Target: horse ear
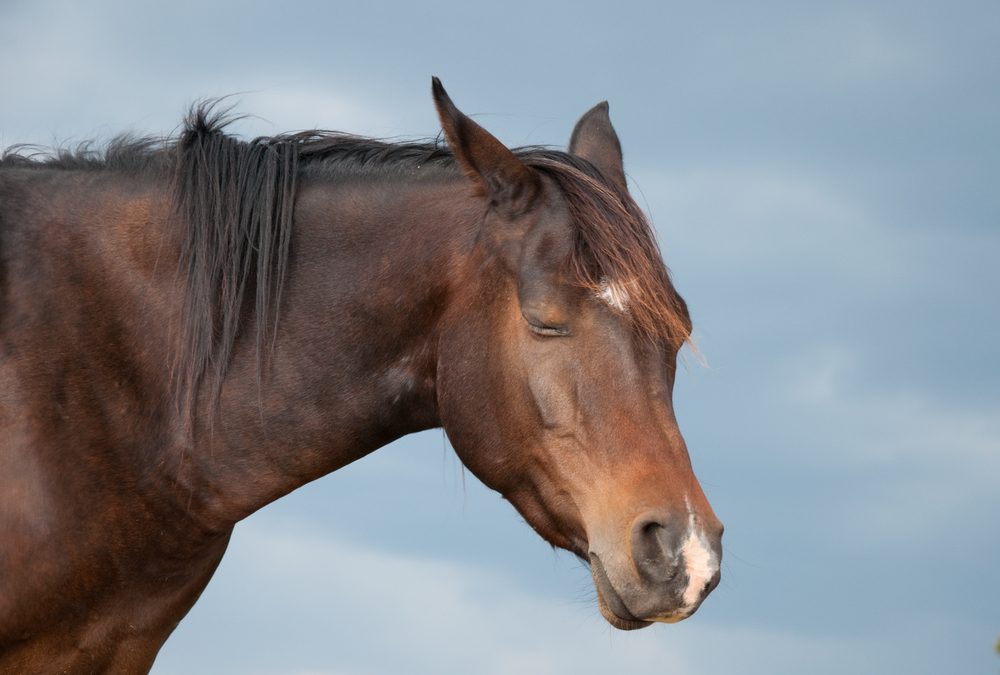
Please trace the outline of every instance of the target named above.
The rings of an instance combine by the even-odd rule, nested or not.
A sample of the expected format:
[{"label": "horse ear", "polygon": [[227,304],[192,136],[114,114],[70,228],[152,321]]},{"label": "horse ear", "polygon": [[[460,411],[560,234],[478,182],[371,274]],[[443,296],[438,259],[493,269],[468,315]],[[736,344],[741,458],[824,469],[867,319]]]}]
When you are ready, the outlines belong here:
[{"label": "horse ear", "polygon": [[480,185],[493,204],[513,215],[528,210],[542,186],[537,173],[525,165],[504,145],[455,106],[437,77],[432,77],[432,86],[434,101],[447,141],[459,165],[467,176]]},{"label": "horse ear", "polygon": [[587,160],[596,167],[607,180],[623,191],[627,191],[627,186],[620,142],[610,120],[608,102],[603,101],[592,108],[581,117],[573,130],[568,148],[570,153]]}]

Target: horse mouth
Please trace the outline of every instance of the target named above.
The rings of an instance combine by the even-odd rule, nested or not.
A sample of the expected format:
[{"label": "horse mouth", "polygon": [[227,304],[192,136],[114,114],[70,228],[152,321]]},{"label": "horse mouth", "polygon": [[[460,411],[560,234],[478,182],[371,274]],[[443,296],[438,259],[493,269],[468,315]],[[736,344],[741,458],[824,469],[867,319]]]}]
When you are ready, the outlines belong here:
[{"label": "horse mouth", "polygon": [[597,590],[599,610],[604,618],[614,627],[621,630],[635,630],[649,626],[652,622],[639,619],[633,615],[611,583],[600,559],[596,554],[590,553],[589,559],[594,583]]}]

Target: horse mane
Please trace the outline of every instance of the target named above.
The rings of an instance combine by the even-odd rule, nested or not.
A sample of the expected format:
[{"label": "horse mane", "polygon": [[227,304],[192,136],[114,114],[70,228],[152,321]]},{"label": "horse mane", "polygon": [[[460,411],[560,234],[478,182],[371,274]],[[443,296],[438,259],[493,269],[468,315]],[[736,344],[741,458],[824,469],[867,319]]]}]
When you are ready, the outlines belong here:
[{"label": "horse mane", "polygon": [[299,160],[299,145],[263,137],[246,142],[224,133],[224,127],[234,119],[226,109],[218,109],[211,103],[195,107],[189,114],[174,149],[174,205],[187,229],[180,254],[180,270],[187,275],[181,323],[181,341],[172,369],[177,404],[191,407],[205,375],[214,375],[210,403],[213,409],[219,400],[223,380],[245,315],[253,311],[258,379],[265,359],[273,346],[288,261]]},{"label": "horse mane", "polygon": [[[315,130],[244,140],[226,133],[225,127],[238,118],[214,99],[193,105],[178,136],[171,138],[125,135],[112,139],[102,149],[87,141],[72,149],[17,145],[0,154],[0,167],[119,171],[170,176],[174,207],[185,230],[179,268],[186,281],[179,344],[171,367],[176,406],[189,415],[205,377],[213,376],[210,404],[214,410],[237,338],[247,327],[248,315],[252,315],[259,378],[274,344],[290,251],[296,190],[300,177],[334,178],[349,173],[412,174],[416,169],[459,172],[453,156],[441,139],[419,142],[390,142],[331,131]],[[568,153],[538,146],[514,149],[523,162],[554,180],[564,194],[577,227],[575,248],[566,265],[574,282],[598,294],[614,281],[629,295],[628,309],[622,313],[641,337],[678,349],[690,336],[691,325],[686,306],[674,289],[648,220],[627,192],[609,185],[591,163]]]}]

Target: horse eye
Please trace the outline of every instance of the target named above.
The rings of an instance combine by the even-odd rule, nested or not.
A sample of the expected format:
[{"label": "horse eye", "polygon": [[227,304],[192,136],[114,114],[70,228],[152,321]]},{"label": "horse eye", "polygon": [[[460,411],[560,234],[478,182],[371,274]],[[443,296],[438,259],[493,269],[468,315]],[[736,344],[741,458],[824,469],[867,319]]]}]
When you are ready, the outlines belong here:
[{"label": "horse eye", "polygon": [[570,335],[569,329],[565,327],[561,327],[540,325],[528,321],[527,323],[530,330],[537,335],[548,337],[562,337]]}]

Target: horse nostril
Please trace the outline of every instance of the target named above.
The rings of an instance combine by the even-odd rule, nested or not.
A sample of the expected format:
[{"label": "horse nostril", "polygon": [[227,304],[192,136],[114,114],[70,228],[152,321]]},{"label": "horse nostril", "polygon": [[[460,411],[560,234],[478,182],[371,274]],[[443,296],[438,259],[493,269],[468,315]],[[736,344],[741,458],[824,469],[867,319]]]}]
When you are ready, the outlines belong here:
[{"label": "horse nostril", "polygon": [[635,564],[641,576],[652,582],[659,583],[670,582],[678,573],[678,557],[680,546],[680,528],[676,527],[667,513],[653,512],[644,514],[634,521],[632,529],[632,553]]}]

